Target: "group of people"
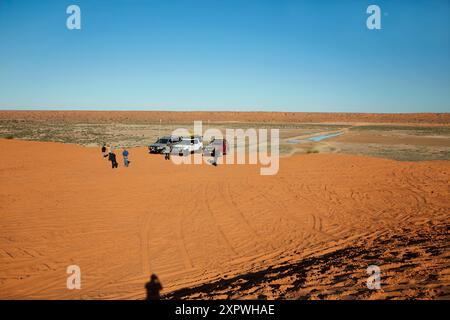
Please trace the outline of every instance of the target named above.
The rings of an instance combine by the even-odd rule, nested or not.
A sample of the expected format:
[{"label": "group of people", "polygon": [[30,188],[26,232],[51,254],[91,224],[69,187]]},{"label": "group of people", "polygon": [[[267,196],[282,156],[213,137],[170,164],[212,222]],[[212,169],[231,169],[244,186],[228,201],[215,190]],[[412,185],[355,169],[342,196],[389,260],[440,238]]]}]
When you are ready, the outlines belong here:
[{"label": "group of people", "polygon": [[[111,161],[112,169],[117,168],[118,168],[118,164],[117,160],[116,155],[112,146],[111,145],[107,147],[106,148],[106,144],[103,144],[102,149],[101,147],[102,154],[104,158],[108,158],[109,161]],[[128,167],[130,162],[128,158],[129,154],[128,150],[124,147],[123,146],[122,157],[123,155],[124,167]]]}]

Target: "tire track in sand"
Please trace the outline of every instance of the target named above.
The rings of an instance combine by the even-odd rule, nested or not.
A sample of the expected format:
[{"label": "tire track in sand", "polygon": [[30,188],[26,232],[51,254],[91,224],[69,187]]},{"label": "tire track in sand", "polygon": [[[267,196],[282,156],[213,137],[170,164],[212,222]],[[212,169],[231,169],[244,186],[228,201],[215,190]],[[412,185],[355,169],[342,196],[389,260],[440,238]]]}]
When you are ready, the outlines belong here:
[{"label": "tire track in sand", "polygon": [[220,237],[228,250],[234,255],[237,255],[237,253],[226,236],[222,229],[219,225],[217,220],[210,205],[210,200],[208,196],[207,190],[209,189],[209,184],[208,182],[203,190],[203,193],[204,197],[203,197],[205,205],[206,205],[207,211],[213,221],[213,224],[216,230],[216,232]]},{"label": "tire track in sand", "polygon": [[150,227],[149,224],[153,216],[153,212],[150,212],[140,219],[140,224],[139,228],[140,232],[140,242],[142,271],[146,275],[150,274],[150,266],[149,253],[150,249],[149,242],[149,231]]},{"label": "tire track in sand", "polygon": [[[192,269],[194,266],[192,259],[188,252],[186,244],[186,240],[184,232],[184,221],[186,220],[187,216],[191,216],[196,210],[198,207],[198,198],[194,197],[194,199],[196,199],[193,203],[193,208],[186,214],[181,214],[181,218],[179,219],[178,220],[178,242],[179,250],[183,258],[185,269]],[[191,194],[196,194],[194,188],[191,188]],[[189,197],[188,201],[192,201],[191,197],[190,199]]]},{"label": "tire track in sand", "polygon": [[[151,271],[150,256],[149,257],[150,247],[150,222],[154,216],[154,212],[152,210],[150,213],[144,216],[143,220],[140,225],[140,237],[141,259],[142,267],[144,274],[148,275]],[[182,214],[182,218],[179,221],[176,237],[178,251],[179,251],[183,261],[184,268],[189,269],[193,268],[192,260],[187,250],[184,236],[183,227],[184,216]],[[188,214],[192,214],[195,210],[197,208],[197,204],[195,204]]]},{"label": "tire track in sand", "polygon": [[[300,219],[290,212],[291,209],[283,203],[275,199],[275,197],[271,200],[262,192],[260,187],[254,186],[255,189],[266,202],[277,212],[281,212],[285,218],[294,222],[300,226],[305,226],[305,221]],[[312,220],[312,224],[308,229],[314,233],[319,234],[325,236],[330,239],[335,240],[337,238],[325,232],[318,229],[317,227],[316,218],[314,214],[308,213]],[[286,194],[293,194],[291,189],[286,190],[286,185],[282,188],[289,192]],[[311,203],[308,200],[307,203]],[[320,224],[321,226],[321,221]]]},{"label": "tire track in sand", "polygon": [[259,238],[261,237],[257,231],[253,228],[248,220],[245,216],[245,215],[239,207],[234,199],[233,195],[231,193],[230,187],[230,183],[227,183],[225,188],[221,187],[223,191],[223,195],[229,200],[225,202],[230,203],[237,213],[240,218],[244,223],[243,223],[250,232],[251,234],[255,236],[255,238]]}]

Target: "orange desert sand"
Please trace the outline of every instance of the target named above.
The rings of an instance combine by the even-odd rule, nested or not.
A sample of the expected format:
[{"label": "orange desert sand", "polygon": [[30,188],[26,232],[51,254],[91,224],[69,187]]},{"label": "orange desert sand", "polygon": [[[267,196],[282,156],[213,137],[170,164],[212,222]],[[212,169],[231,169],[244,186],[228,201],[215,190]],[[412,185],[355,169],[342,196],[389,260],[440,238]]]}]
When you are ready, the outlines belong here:
[{"label": "orange desert sand", "polygon": [[[146,148],[130,148],[131,167],[112,170],[109,162],[101,157],[99,149],[59,143],[0,140],[3,157],[0,166],[0,299],[145,299],[144,286],[153,272],[158,276],[164,287],[162,295],[167,298],[381,298],[449,298],[448,225],[450,214],[450,161],[403,162],[367,157],[332,154],[312,154],[280,158],[280,172],[274,176],[259,176],[259,165],[231,165],[215,167],[208,165],[176,165],[159,155],[149,155]],[[382,290],[368,291],[366,267],[374,263],[381,268]],[[81,290],[66,289],[66,267],[77,264],[81,269]]]}]

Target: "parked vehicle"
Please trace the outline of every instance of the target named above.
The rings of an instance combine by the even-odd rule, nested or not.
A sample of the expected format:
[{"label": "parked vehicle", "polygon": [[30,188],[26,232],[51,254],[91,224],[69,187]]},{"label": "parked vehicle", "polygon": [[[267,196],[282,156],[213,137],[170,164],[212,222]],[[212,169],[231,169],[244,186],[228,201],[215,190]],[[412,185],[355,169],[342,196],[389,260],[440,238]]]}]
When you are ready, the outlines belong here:
[{"label": "parked vehicle", "polygon": [[[190,140],[191,139],[197,138],[199,141],[203,143],[203,136],[199,135],[192,135],[191,137],[190,135]],[[187,137],[185,138],[188,139],[189,137]]]},{"label": "parked vehicle", "polygon": [[174,145],[173,146],[172,150],[172,154],[177,154],[181,156],[182,156],[195,153],[200,152],[203,150],[203,142],[201,142],[199,138],[183,138],[182,140]]},{"label": "parked vehicle", "polygon": [[212,141],[204,148],[203,153],[204,156],[211,156],[211,154],[214,148],[216,149],[216,154],[218,151],[218,154],[222,155],[226,155],[229,150],[229,145],[226,139],[215,139]]},{"label": "parked vehicle", "polygon": [[174,144],[179,142],[181,141],[181,137],[175,136],[164,136],[160,138],[158,138],[158,140],[156,142],[150,145],[149,146],[149,153],[160,153],[163,151],[164,147],[168,145],[170,143]]}]

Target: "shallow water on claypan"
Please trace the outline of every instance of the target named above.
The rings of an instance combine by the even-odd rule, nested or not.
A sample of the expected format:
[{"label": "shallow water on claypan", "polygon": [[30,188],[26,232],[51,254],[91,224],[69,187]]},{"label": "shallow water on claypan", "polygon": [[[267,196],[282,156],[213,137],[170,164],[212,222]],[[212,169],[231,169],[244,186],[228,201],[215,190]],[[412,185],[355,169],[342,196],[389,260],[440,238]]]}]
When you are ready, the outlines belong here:
[{"label": "shallow water on claypan", "polygon": [[338,136],[344,133],[340,132],[339,132],[337,133],[329,134],[316,136],[308,138],[307,140],[314,141],[316,142],[324,140],[330,138]]}]

